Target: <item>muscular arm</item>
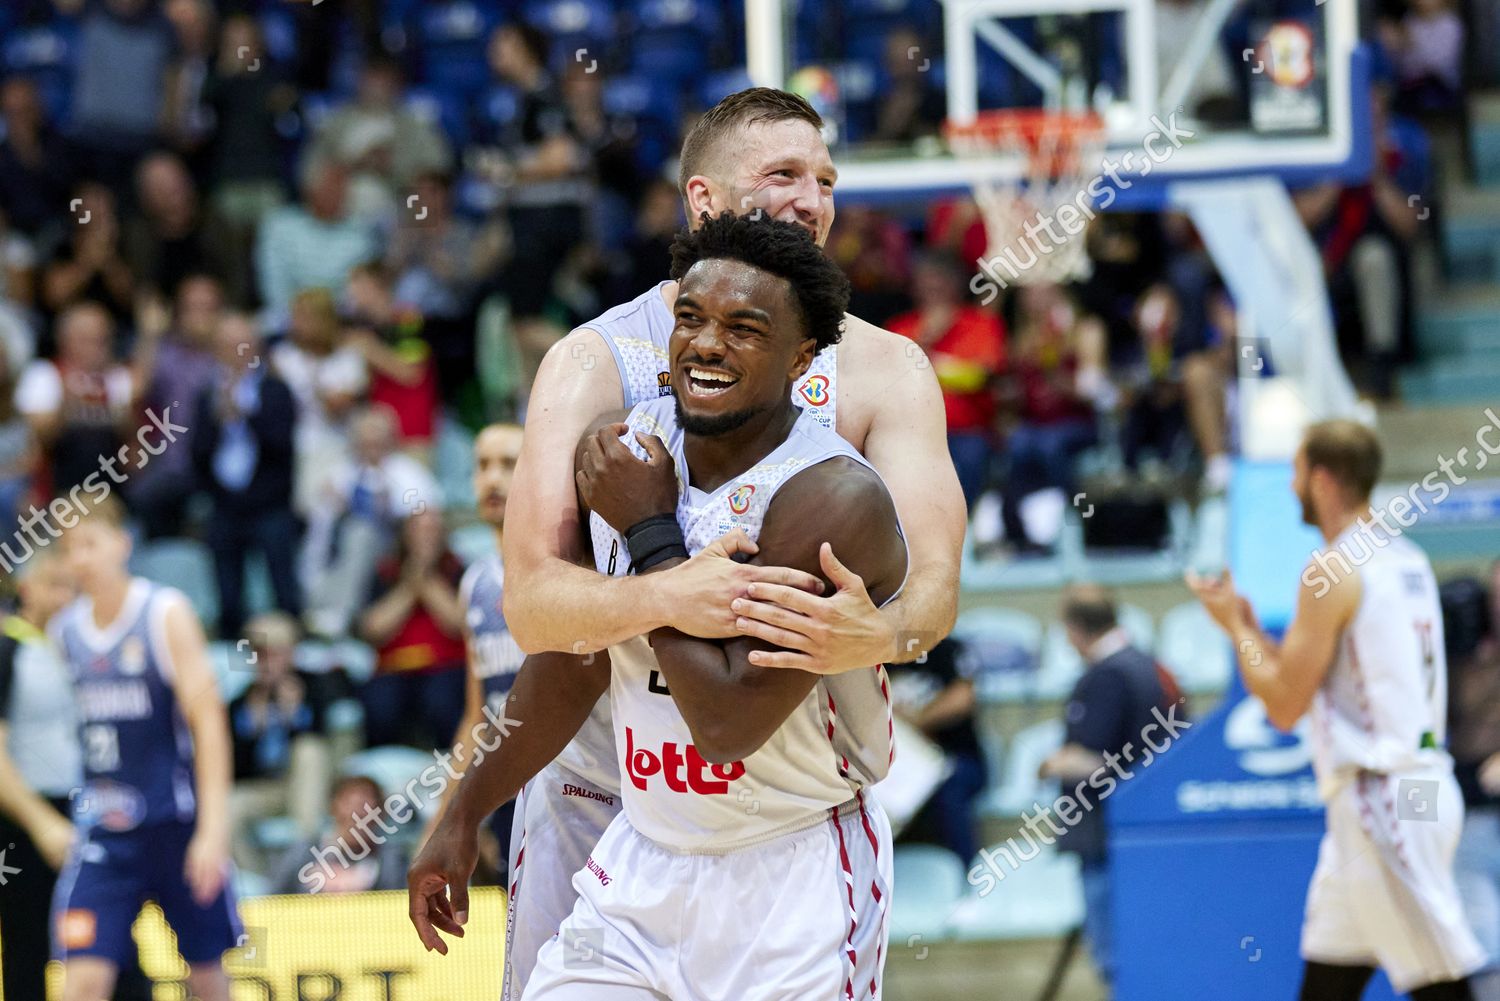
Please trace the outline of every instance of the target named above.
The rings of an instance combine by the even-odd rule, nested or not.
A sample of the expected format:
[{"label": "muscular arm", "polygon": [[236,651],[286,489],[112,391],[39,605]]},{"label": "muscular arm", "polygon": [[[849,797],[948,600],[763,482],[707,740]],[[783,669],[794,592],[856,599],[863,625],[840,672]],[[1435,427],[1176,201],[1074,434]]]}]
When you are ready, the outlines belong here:
[{"label": "muscular arm", "polygon": [[884,661],[911,661],[932,648],[951,631],[956,616],[959,572],[967,511],[947,447],[945,413],[938,384],[926,356],[914,342],[851,317],[840,362],[840,397],[861,400],[872,412],[861,451],[884,479],[907,537],[911,563],[905,588],[899,598],[876,611],[859,578],[831,556],[821,562],[837,589],[822,600],[771,584],[752,584],[737,625],[741,632],[784,649],[757,652],[751,660],[758,665],[833,674]]},{"label": "muscular arm", "polygon": [[[868,581],[872,597],[878,604],[896,591],[905,573],[906,551],[897,530],[894,506],[878,478],[850,459],[829,460],[802,472],[781,488],[769,508],[758,541],[760,552],[752,559],[819,573],[821,548],[826,542],[844,551],[852,569]],[[749,662],[751,651],[770,649],[766,642],[744,636],[719,642],[693,638],[668,628],[654,631],[651,638],[665,680],[692,733],[695,746],[706,760],[717,763],[741,760],[753,753],[777,730],[818,680],[814,673],[758,667]]]},{"label": "muscular arm", "polygon": [[1358,574],[1348,574],[1320,592],[1305,580],[1300,585],[1296,614],[1279,645],[1262,630],[1248,603],[1234,592],[1232,582],[1213,582],[1190,576],[1189,584],[1232,641],[1246,688],[1264,703],[1269,723],[1287,733],[1309,709],[1334,660],[1340,635],[1353,618],[1362,598],[1362,586]]},{"label": "muscular arm", "polygon": [[504,554],[508,582],[503,608],[514,637],[523,650],[587,653],[667,625],[701,636],[733,636],[735,631],[731,601],[745,594],[751,580],[773,581],[792,588],[812,585],[809,575],[734,563],[714,548],[665,573],[615,578],[596,573],[583,550],[573,462],[575,447],[588,429],[598,426],[601,417],[623,407],[619,376],[611,354],[599,333],[582,328],[557,343],[547,352],[533,387],[532,403],[507,509]]}]

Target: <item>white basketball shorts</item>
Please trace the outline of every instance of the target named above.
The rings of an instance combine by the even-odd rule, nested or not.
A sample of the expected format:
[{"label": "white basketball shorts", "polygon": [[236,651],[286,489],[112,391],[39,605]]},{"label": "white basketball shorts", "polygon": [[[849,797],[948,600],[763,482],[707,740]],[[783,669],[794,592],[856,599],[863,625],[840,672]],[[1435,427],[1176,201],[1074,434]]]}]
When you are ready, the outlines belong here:
[{"label": "white basketball shorts", "polygon": [[511,837],[503,1001],[519,1001],[542,946],[555,934],[578,900],[572,880],[621,809],[617,790],[600,790],[555,760],[529,782],[519,797]]},{"label": "white basketball shorts", "polygon": [[1308,895],[1301,947],[1303,959],[1335,965],[1361,965],[1382,967],[1399,993],[1464,977],[1485,965],[1484,954],[1466,922],[1453,875],[1453,860],[1463,823],[1464,809],[1460,791],[1449,767],[1439,767],[1416,772],[1393,774],[1362,772],[1344,784],[1327,804],[1327,826]]},{"label": "white basketball shorts", "polygon": [[882,810],[866,797],[833,811],[812,827],[721,855],[675,853],[638,833],[623,814],[615,820],[574,879],[579,901],[557,934],[543,947],[523,998],[529,1001],[877,1001],[881,995],[892,875],[890,827]]}]

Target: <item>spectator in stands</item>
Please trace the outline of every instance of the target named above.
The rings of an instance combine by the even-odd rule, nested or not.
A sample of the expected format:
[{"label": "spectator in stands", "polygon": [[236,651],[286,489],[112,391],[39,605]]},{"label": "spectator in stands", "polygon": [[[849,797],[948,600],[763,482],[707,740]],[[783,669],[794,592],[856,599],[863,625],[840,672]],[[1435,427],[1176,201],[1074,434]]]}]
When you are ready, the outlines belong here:
[{"label": "spectator in stands", "polygon": [[172,296],[183,279],[196,272],[205,272],[219,279],[230,302],[240,308],[248,306],[249,276],[239,270],[232,256],[232,236],[225,227],[204,208],[193,181],[184,164],[174,153],[160,152],[143,157],[136,170],[136,187],[139,213],[126,220],[123,243],[125,259],[136,280],[138,292],[149,291],[160,296]]},{"label": "spectator in stands", "polygon": [[161,117],[163,135],[179,153],[195,165],[212,132],[213,124],[211,112],[204,100],[205,86],[216,43],[216,16],[210,0],[166,0],[162,10],[173,30],[175,41],[173,56],[166,69]]},{"label": "spectator in stands", "polygon": [[576,61],[570,61],[563,76],[561,94],[572,130],[588,159],[596,189],[590,204],[592,232],[604,250],[619,250],[629,232],[632,209],[640,197],[642,178],[638,165],[639,125],[632,117],[609,114],[604,104],[605,75]]},{"label": "spectator in stands", "polygon": [[283,207],[270,213],[262,223],[256,253],[256,266],[261,299],[277,319],[283,318],[297,292],[308,288],[341,289],[352,266],[377,255],[373,230],[363,221],[355,218],[347,210],[348,174],[344,168],[333,162],[309,159],[302,169],[302,192],[305,205]]},{"label": "spectator in stands", "polygon": [[381,890],[400,890],[406,886],[407,855],[400,843],[381,833],[387,826],[371,822],[383,811],[384,795],[378,783],[366,776],[352,775],[339,778],[333,785],[327,820],[319,837],[288,849],[271,880],[274,892],[284,894],[320,893],[353,893]]},{"label": "spectator in stands", "polygon": [[[12,227],[9,215],[0,207],[0,301],[9,312],[28,310],[35,305],[37,255],[35,245],[32,240]],[[4,196],[0,195],[0,206]]]},{"label": "spectator in stands", "polygon": [[465,682],[464,609],[458,594],[464,566],[447,547],[441,513],[423,508],[405,518],[400,528],[400,541],[395,555],[383,562],[378,571],[373,599],[359,617],[359,635],[378,651],[376,675],[361,688],[360,697],[365,709],[366,741],[372,745],[407,742],[423,747],[439,748],[453,736],[463,714]]},{"label": "spectator in stands", "polygon": [[950,637],[935,645],[920,661],[888,665],[894,712],[941,748],[953,769],[914,819],[903,839],[931,840],[953,851],[966,865],[977,854],[978,844],[974,802],[987,783],[987,772],[975,723],[976,699],[972,669],[964,648]]},{"label": "spectator in stands", "polygon": [[440,510],[440,491],[430,472],[418,461],[397,450],[397,419],[388,407],[375,405],[363,409],[351,419],[352,457],[323,473],[318,503],[310,516],[305,562],[311,597],[307,623],[313,632],[329,636],[345,635],[356,612],[362,607],[378,563],[392,548],[403,520],[412,513],[427,509]]},{"label": "spectator in stands", "polygon": [[370,375],[368,402],[388,407],[397,418],[399,446],[426,461],[434,437],[439,399],[431,349],[423,337],[424,314],[396,300],[392,273],[381,263],[372,262],[360,265],[351,272],[345,296],[350,311],[347,339],[361,352]]},{"label": "spectator in stands", "polygon": [[16,518],[18,507],[30,490],[31,475],[37,456],[35,440],[31,426],[17,407],[15,396],[16,381],[9,358],[5,352],[0,352],[0,530],[9,531]]},{"label": "spectator in stands", "polygon": [[1300,214],[1320,248],[1342,344],[1353,340],[1357,347],[1348,353],[1361,361],[1367,389],[1381,398],[1390,397],[1395,366],[1409,322],[1409,258],[1423,217],[1431,211],[1421,203],[1428,194],[1428,143],[1419,125],[1389,114],[1389,87],[1377,83],[1371,89],[1374,159],[1368,183],[1346,187],[1333,180],[1302,189],[1293,196]]},{"label": "spectator in stands", "polygon": [[47,313],[56,314],[75,302],[91,300],[103,306],[117,325],[128,325],[132,320],[136,279],[123,254],[120,225],[114,195],[104,186],[91,182],[78,186],[63,222],[67,235],[54,251],[43,270],[42,303]]},{"label": "spectator in stands", "polygon": [[668,276],[671,257],[670,250],[675,235],[683,225],[682,198],[675,184],[662,177],[651,182],[640,195],[640,203],[633,226],[609,287],[607,298],[613,302],[628,302],[645,289],[664,281]]},{"label": "spectator in stands", "polygon": [[935,83],[931,56],[920,35],[909,27],[897,27],[887,36],[883,61],[887,84],[879,99],[875,128],[870,140],[877,142],[909,144],[924,136],[936,136],[947,114],[946,96],[942,88]]},{"label": "spectator in stands", "polygon": [[291,308],[289,336],[271,351],[271,364],[290,389],[297,403],[296,424],[297,472],[294,488],[295,508],[306,518],[318,504],[317,491],[327,471],[348,455],[347,416],[366,391],[369,376],[361,352],[344,337],[332,294],[323,289],[307,289],[297,294]]},{"label": "spectator in stands", "polygon": [[277,119],[293,107],[297,96],[269,55],[257,22],[246,13],[227,16],[221,30],[218,53],[204,85],[203,100],[213,114],[214,126],[212,141],[205,157],[212,208],[235,229],[242,243],[263,215],[281,206],[285,198],[281,177],[282,138],[277,130]]},{"label": "spectator in stands", "polygon": [[5,998],[44,1000],[52,921],[49,913],[53,887],[75,835],[70,819],[71,799],[82,782],[82,765],[70,672],[44,634],[48,622],[75,594],[54,548],[41,549],[14,569],[19,595],[19,610],[0,621],[0,845],[6,846],[7,885],[0,897],[0,973]]},{"label": "spectator in stands", "polygon": [[[1450,651],[1449,703],[1450,707],[1449,746],[1453,755],[1455,775],[1464,794],[1465,812],[1463,831],[1455,860],[1455,874],[1469,923],[1490,959],[1491,990],[1500,985],[1500,560],[1490,566],[1488,585],[1487,632],[1472,651]],[[1444,623],[1448,646],[1462,632],[1451,623]],[[1476,997],[1492,996],[1476,990]]]},{"label": "spectator in stands", "polygon": [[256,617],[245,626],[248,651],[231,655],[253,664],[254,680],[227,708],[233,744],[234,782],[230,799],[235,862],[250,871],[263,871],[265,867],[255,853],[253,823],[272,816],[291,816],[302,839],[315,836],[332,788],[332,762],[325,734],[330,679],[295,669],[294,652],[300,635],[295,619],[283,612],[271,612]]},{"label": "spectator in stands", "polygon": [[1114,380],[1121,393],[1122,426],[1121,443],[1126,468],[1136,471],[1147,453],[1171,466],[1192,440],[1205,462],[1205,489],[1216,494],[1227,488],[1231,466],[1227,453],[1224,402],[1232,348],[1221,341],[1186,351],[1180,334],[1181,308],[1176,293],[1166,284],[1156,284],[1143,292],[1132,315],[1139,340],[1115,371]]},{"label": "spectator in stands", "polygon": [[1405,14],[1399,19],[1386,19],[1379,24],[1379,37],[1395,64],[1397,79],[1396,109],[1408,114],[1458,110],[1464,97],[1462,78],[1464,63],[1465,33],[1463,22],[1449,0],[1407,0]]},{"label": "spectator in stands", "polygon": [[195,396],[192,453],[197,480],[212,498],[212,510],[205,529],[205,540],[214,555],[220,608],[219,629],[223,636],[239,636],[245,613],[243,593],[246,556],[257,548],[264,556],[278,609],[300,616],[303,602],[296,567],[297,520],[292,510],[296,406],[292,392],[273,367],[262,363],[264,349],[252,320],[243,314],[228,314],[219,319],[214,336],[216,364],[212,382]]},{"label": "spectator in stands", "polygon": [[122,192],[136,161],[158,136],[166,72],[174,43],[170,28],[149,0],[103,0],[97,5],[90,5],[82,20],[73,64],[76,68],[72,87],[70,116],[74,141],[88,156],[94,175]]},{"label": "spectator in stands", "polygon": [[[1128,764],[1142,749],[1146,727],[1157,725],[1155,713],[1167,714],[1181,698],[1169,674],[1148,654],[1134,647],[1124,628],[1119,625],[1114,597],[1101,586],[1085,584],[1068,587],[1063,599],[1062,620],[1070,643],[1085,661],[1085,672],[1076,684],[1065,709],[1066,729],[1063,746],[1042,763],[1039,777],[1058,780],[1068,789],[1087,782],[1112,755]],[[1096,799],[1060,841],[1058,849],[1080,855],[1085,901],[1085,933],[1102,980],[1112,984],[1115,967],[1110,922],[1111,894],[1105,814],[1108,802]]]},{"label": "spectator in stands", "polygon": [[65,140],[49,123],[35,82],[23,76],[10,76],[0,86],[0,117],[3,121],[3,134],[0,138],[0,201],[16,229],[36,239],[56,223],[62,206],[67,206],[75,180],[73,161]]},{"label": "spectator in stands", "polygon": [[590,194],[588,159],[554,80],[547,71],[548,39],[537,29],[521,21],[499,27],[492,36],[489,48],[490,65],[499,78],[521,91],[521,108],[510,135],[500,137],[502,148],[510,159],[511,175],[507,215],[515,251],[499,281],[516,323],[517,337],[533,373],[542,356],[563,331],[541,317],[552,294],[555,279],[582,240],[585,227],[584,206]]},{"label": "spectator in stands", "polygon": [[1021,287],[1018,299],[1015,346],[1011,354],[1011,407],[1015,418],[1005,445],[1008,470],[1002,485],[1003,516],[1007,541],[1020,554],[1045,551],[1045,547],[1029,538],[1021,514],[1021,502],[1029,495],[1045,488],[1059,488],[1072,495],[1074,483],[1074,465],[1077,455],[1097,441],[1095,410],[1112,405],[1113,389],[1105,375],[1105,328],[1097,318],[1082,314],[1061,286],[1046,284]]},{"label": "spectator in stands", "polygon": [[221,284],[210,275],[189,275],[178,286],[174,309],[169,314],[152,299],[144,299],[137,313],[136,363],[145,376],[144,406],[163,414],[173,411],[188,430],[181,432],[173,446],[135,473],[127,488],[132,511],[141,519],[147,539],[180,534],[187,507],[197,483],[192,455],[192,442],[197,424],[192,420],[199,395],[215,383],[218,366],[214,340],[223,311]]},{"label": "spectator in stands", "polygon": [[482,228],[454,214],[451,176],[437,171],[419,175],[413,182],[414,208],[423,218],[404,214],[391,235],[384,260],[396,277],[395,294],[399,301],[410,304],[429,319],[458,320],[471,313],[479,285],[494,274],[507,247],[504,226],[489,225]]},{"label": "spectator in stands", "polygon": [[912,339],[925,353],[942,389],[948,429],[948,444],[966,501],[971,507],[988,482],[996,412],[993,382],[1005,367],[1005,330],[999,315],[965,300],[965,271],[953,255],[926,251],[918,255],[913,273],[912,293],[917,309],[891,319],[887,325],[892,331]]},{"label": "spectator in stands", "polygon": [[448,170],[453,160],[446,138],[436,124],[403,106],[403,81],[400,63],[392,57],[378,52],[366,56],[354,100],[330,114],[317,129],[307,155],[316,161],[338,163],[350,173],[350,213],[358,218],[377,220],[393,217],[398,207],[398,195],[422,173]]},{"label": "spectator in stands", "polygon": [[839,209],[837,226],[831,234],[826,249],[851,281],[850,313],[884,326],[891,317],[909,308],[911,304],[912,257],[911,236],[899,222],[869,206],[855,205]]},{"label": "spectator in stands", "polygon": [[23,373],[15,394],[15,407],[27,418],[36,439],[50,461],[51,482],[42,489],[50,495],[65,493],[101,468],[102,459],[116,456],[122,440],[121,429],[132,417],[137,396],[137,381],[130,369],[114,360],[114,325],[108,313],[96,303],[83,302],[68,308],[57,318],[57,359],[33,361]]}]

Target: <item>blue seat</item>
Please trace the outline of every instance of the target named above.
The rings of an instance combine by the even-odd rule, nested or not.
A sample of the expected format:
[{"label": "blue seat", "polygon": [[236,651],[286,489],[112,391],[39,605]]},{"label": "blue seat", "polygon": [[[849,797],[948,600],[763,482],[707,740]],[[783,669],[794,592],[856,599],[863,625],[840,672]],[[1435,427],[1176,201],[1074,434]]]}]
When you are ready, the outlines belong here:
[{"label": "blue seat", "polygon": [[710,107],[729,95],[753,86],[753,82],[744,67],[738,67],[733,69],[711,73],[705,77],[699,92],[700,101],[706,107]]},{"label": "blue seat", "polygon": [[1038,778],[1038,769],[1043,761],[1062,746],[1065,730],[1062,719],[1050,719],[1023,729],[1013,737],[1006,755],[1003,771],[997,774],[998,784],[993,779],[990,788],[981,796],[980,809],[986,816],[1015,817],[1039,803],[1050,803],[1056,796],[1057,782]]},{"label": "blue seat", "polygon": [[897,943],[935,942],[949,937],[952,912],[963,898],[965,889],[964,862],[952,852],[939,846],[918,844],[896,846],[893,857],[893,881],[889,931],[890,942]]},{"label": "blue seat", "polygon": [[76,52],[76,25],[60,19],[52,22],[21,29],[7,34],[0,49],[0,58],[8,72],[24,75],[35,83],[49,119],[55,122],[64,120],[69,110]]},{"label": "blue seat", "polygon": [[466,566],[496,553],[496,541],[493,527],[481,522],[462,526],[452,531],[449,536],[449,546]]},{"label": "blue seat", "polygon": [[976,690],[982,700],[993,703],[1012,701],[1029,695],[1041,651],[1043,631],[1041,623],[1028,613],[1009,608],[978,608],[969,610],[960,616],[953,630],[954,637],[963,644],[977,663]]},{"label": "blue seat", "polygon": [[440,486],[444,505],[450,508],[471,508],[475,501],[472,483],[474,435],[462,425],[446,416],[440,419],[434,445],[434,471]]},{"label": "blue seat", "polygon": [[606,112],[611,115],[647,120],[675,130],[681,111],[681,92],[672,82],[645,75],[625,75],[612,78],[605,82],[602,98]]},{"label": "blue seat", "polygon": [[722,39],[719,12],[709,4],[693,0],[646,0],[635,8],[636,27],[632,34],[632,65],[636,72],[683,81],[702,76],[711,63],[711,55]]},{"label": "blue seat", "polygon": [[587,67],[593,61],[604,62],[607,53],[617,48],[616,11],[606,0],[531,0],[523,7],[523,17],[549,37],[553,47],[552,59],[555,67],[561,68],[572,62],[580,62]]},{"label": "blue seat", "polygon": [[489,36],[503,21],[503,15],[495,6],[470,0],[450,0],[444,2],[428,4],[415,13],[411,35],[421,69],[420,77],[426,85],[438,91],[462,95],[467,100],[482,90],[491,77],[487,51]]},{"label": "blue seat", "polygon": [[298,35],[295,14],[284,5],[265,5],[257,19],[264,42],[267,55],[273,62],[289,64],[295,61],[298,55]]},{"label": "blue seat", "polygon": [[207,629],[212,630],[219,618],[219,598],[211,554],[201,542],[189,539],[163,539],[141,545],[134,550],[130,562],[131,573],[157,583],[177,588],[189,598],[195,611]]},{"label": "blue seat", "polygon": [[254,653],[248,649],[248,642],[242,639],[233,641],[216,641],[208,643],[208,655],[215,673],[222,699],[227,704],[240,696],[253,682],[257,668],[253,660]]}]

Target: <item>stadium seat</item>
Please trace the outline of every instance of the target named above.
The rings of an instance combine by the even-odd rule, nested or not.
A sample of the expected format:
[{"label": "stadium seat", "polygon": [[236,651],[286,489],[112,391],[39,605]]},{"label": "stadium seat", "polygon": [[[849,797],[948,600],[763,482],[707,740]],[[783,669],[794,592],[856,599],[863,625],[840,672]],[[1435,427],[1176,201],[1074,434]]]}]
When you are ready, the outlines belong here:
[{"label": "stadium seat", "polygon": [[445,415],[440,419],[434,447],[434,471],[440,485],[444,506],[450,508],[468,508],[474,505],[472,482],[472,452],[474,437],[463,425]]},{"label": "stadium seat", "polygon": [[248,649],[239,645],[239,641],[213,641],[208,644],[208,654],[218,682],[221,698],[227,704],[240,696],[249,687],[255,676],[255,665],[250,659],[252,655]]},{"label": "stadium seat", "polygon": [[1042,626],[1035,617],[1017,610],[1005,608],[976,608],[960,615],[953,631],[954,637],[966,646],[979,665],[976,689],[981,700],[992,702],[1012,701],[1028,695],[1042,644]]},{"label": "stadium seat", "polygon": [[424,4],[416,13],[413,33],[422,66],[421,79],[436,90],[457,95],[464,100],[478,93],[490,78],[487,51],[488,37],[503,18],[494,5],[464,0]]},{"label": "stadium seat", "polygon": [[1077,857],[1042,845],[1038,855],[1022,862],[1016,851],[1028,853],[1034,849],[1023,836],[988,849],[995,864],[986,866],[983,855],[975,859],[972,866],[984,866],[995,878],[996,884],[983,896],[973,891],[954,908],[951,927],[956,938],[963,941],[978,941],[1057,937],[1067,933],[1082,923],[1084,903]]},{"label": "stadium seat", "polygon": [[915,844],[896,846],[893,857],[894,880],[888,933],[892,942],[906,942],[918,935],[921,940],[932,942],[948,937],[951,914],[964,895],[964,862],[948,849],[933,845]]},{"label": "stadium seat", "polygon": [[633,33],[632,69],[636,72],[677,81],[688,81],[700,76],[709,68],[711,53],[720,32],[718,12],[709,4],[695,0],[645,0],[633,10],[636,24]]},{"label": "stadium seat", "polygon": [[1174,607],[1163,616],[1156,656],[1159,661],[1173,673],[1184,691],[1195,694],[1221,691],[1228,684],[1233,668],[1230,641],[1198,602],[1194,601]]},{"label": "stadium seat", "polygon": [[217,622],[219,613],[219,599],[211,554],[200,541],[188,539],[164,539],[139,545],[133,552],[130,562],[130,573],[180,590],[188,597],[205,628],[211,631]]},{"label": "stadium seat", "polygon": [[615,10],[606,0],[530,0],[523,9],[524,19],[547,34],[552,46],[552,60],[555,69],[564,69],[569,62],[578,62],[586,67],[593,63],[604,62],[606,53],[614,49],[617,36]]},{"label": "stadium seat", "polygon": [[[429,768],[435,769],[437,775],[445,775],[432,751],[421,751],[413,747],[391,745],[366,749],[344,759],[341,769],[343,775],[357,775],[372,778],[381,788],[383,797],[388,798],[394,794],[403,794],[408,784],[419,778]],[[412,789],[413,797],[410,803],[418,815],[406,828],[412,829],[438,805],[431,789],[419,783]]]},{"label": "stadium seat", "polygon": [[496,549],[494,530],[487,524],[480,522],[461,526],[449,533],[449,546],[466,566],[495,553]]},{"label": "stadium seat", "polygon": [[273,892],[273,888],[268,877],[236,866],[232,879],[233,891],[237,899],[269,895]]},{"label": "stadium seat", "polygon": [[365,643],[352,639],[343,639],[330,644],[327,657],[327,670],[342,667],[357,686],[373,676],[376,664],[376,652]]},{"label": "stadium seat", "polygon": [[1062,745],[1065,731],[1062,719],[1050,719],[1023,729],[1013,737],[1005,761],[1001,781],[998,786],[992,785],[981,797],[978,808],[986,816],[1016,817],[1039,802],[1049,802],[1056,796],[1057,782],[1038,778],[1038,770],[1042,762]]},{"label": "stadium seat", "polygon": [[69,110],[76,49],[77,26],[61,18],[52,22],[40,24],[11,32],[5,37],[0,59],[8,72],[26,76],[35,82],[49,118],[55,122],[64,121]]}]

